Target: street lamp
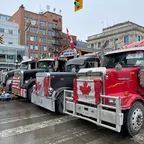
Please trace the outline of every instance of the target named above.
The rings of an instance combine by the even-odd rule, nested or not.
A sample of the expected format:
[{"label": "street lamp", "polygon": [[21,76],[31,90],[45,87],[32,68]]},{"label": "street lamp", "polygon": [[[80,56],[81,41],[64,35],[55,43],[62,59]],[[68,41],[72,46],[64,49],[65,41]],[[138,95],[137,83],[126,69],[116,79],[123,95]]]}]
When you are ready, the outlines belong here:
[{"label": "street lamp", "polygon": [[28,49],[26,41],[27,41],[27,32],[29,28],[31,25],[35,25],[36,23],[36,21],[34,20],[30,20],[30,21],[27,27],[26,26],[25,24],[25,57],[26,55],[28,59],[29,55],[28,54]]}]

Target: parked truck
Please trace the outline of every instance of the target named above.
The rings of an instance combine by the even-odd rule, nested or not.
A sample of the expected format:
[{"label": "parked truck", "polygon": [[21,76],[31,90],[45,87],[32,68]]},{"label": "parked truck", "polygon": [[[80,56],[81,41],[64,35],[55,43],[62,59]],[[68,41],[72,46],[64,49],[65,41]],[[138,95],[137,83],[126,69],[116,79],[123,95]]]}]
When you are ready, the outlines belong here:
[{"label": "parked truck", "polygon": [[106,54],[104,60],[103,67],[98,68],[80,69],[77,76],[74,80],[73,85],[74,83],[73,90],[64,90],[64,113],[78,118],[86,120],[103,127],[119,132],[123,131],[131,136],[133,136],[139,133],[143,126],[144,120],[144,47],[135,47],[137,48],[132,48],[120,50],[113,51]]},{"label": "parked truck", "polygon": [[12,82],[12,93],[16,95],[21,97],[28,98],[30,101],[31,99],[31,95],[33,86],[35,83],[35,79],[37,71],[38,72],[50,71],[54,71],[55,65],[55,60],[51,58],[47,58],[45,59],[41,59],[37,64],[37,68],[33,69],[28,69],[22,70],[24,69],[17,70],[14,74],[14,76]]},{"label": "parked truck", "polygon": [[17,69],[12,70],[8,71],[2,71],[1,74],[1,83],[3,86],[7,86],[10,91],[11,89],[11,85],[12,79],[14,75],[15,72],[19,70],[26,70],[35,69],[37,66],[37,62],[36,62],[32,59],[27,59],[29,60],[24,60],[20,63],[20,67]]},{"label": "parked truck", "polygon": [[36,76],[36,83],[33,90],[31,102],[37,105],[45,108],[51,111],[61,113],[63,114],[63,99],[64,91],[65,89],[70,90],[74,89],[73,88],[73,79],[76,78],[76,74],[79,69],[83,68],[87,68],[96,67],[100,66],[100,62],[98,56],[97,58],[96,54],[92,54],[94,55],[87,55],[83,56],[73,59],[69,60],[66,65],[66,72],[47,72],[37,73]]}]

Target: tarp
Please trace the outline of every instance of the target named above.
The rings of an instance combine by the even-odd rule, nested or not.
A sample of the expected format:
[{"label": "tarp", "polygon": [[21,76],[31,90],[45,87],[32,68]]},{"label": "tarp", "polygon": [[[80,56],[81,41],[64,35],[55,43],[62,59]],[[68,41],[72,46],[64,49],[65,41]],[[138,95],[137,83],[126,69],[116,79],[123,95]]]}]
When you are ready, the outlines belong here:
[{"label": "tarp", "polygon": [[122,48],[127,48],[140,47],[144,46],[144,40],[136,42],[134,42],[126,45]]}]

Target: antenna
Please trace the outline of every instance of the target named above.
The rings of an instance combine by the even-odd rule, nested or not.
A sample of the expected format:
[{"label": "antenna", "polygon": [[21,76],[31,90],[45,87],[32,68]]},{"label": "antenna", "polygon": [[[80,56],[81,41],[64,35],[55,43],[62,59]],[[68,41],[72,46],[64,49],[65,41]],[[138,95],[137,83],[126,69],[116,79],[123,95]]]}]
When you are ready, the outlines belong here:
[{"label": "antenna", "polygon": [[39,4],[40,12],[42,12],[41,4],[40,6]]},{"label": "antenna", "polygon": [[62,10],[59,10],[59,14],[63,13],[62,12]]},{"label": "antenna", "polygon": [[57,8],[53,8],[54,14],[56,10],[56,9]]},{"label": "antenna", "polygon": [[50,6],[48,4],[46,8],[47,8],[47,12],[48,11],[50,10]]},{"label": "antenna", "polygon": [[42,14],[46,11],[42,10],[41,5],[39,5],[40,9],[39,15],[40,14]]}]

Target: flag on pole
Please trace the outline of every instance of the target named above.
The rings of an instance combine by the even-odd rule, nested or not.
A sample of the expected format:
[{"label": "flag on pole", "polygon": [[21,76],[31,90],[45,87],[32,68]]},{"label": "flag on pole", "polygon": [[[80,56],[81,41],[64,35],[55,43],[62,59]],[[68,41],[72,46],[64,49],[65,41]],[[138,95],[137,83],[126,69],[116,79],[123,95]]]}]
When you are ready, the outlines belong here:
[{"label": "flag on pole", "polygon": [[75,47],[72,37],[70,34],[68,29],[66,28],[68,38],[70,41],[71,48],[74,49]]}]

